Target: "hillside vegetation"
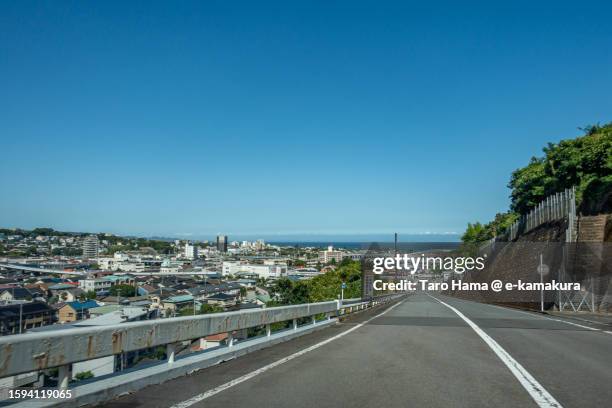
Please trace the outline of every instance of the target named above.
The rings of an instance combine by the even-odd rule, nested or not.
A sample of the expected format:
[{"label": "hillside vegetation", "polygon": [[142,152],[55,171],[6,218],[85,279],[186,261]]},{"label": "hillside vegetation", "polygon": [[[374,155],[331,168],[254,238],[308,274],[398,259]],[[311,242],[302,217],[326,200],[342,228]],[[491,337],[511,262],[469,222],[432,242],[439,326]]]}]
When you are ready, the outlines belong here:
[{"label": "hillside vegetation", "polygon": [[542,157],[532,157],[527,165],[513,172],[508,186],[511,190],[509,211],[497,214],[493,220],[484,224],[479,222],[469,223],[462,239],[465,245],[475,244],[489,239],[504,232],[520,215],[528,212],[548,196],[575,185],[578,211],[584,214],[612,213],[612,122],[602,126],[596,125],[582,129],[585,134],[574,139],[564,140],[558,143],[550,143],[544,148]]}]

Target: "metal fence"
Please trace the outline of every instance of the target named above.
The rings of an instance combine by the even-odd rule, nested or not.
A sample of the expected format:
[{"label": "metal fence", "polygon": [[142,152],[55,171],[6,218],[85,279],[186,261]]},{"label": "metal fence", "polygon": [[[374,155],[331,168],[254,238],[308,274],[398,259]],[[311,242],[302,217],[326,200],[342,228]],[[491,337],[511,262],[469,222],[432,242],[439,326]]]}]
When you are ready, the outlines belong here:
[{"label": "metal fence", "polygon": [[234,343],[233,334],[237,331],[250,328],[265,326],[266,335],[271,336],[271,324],[291,321],[290,329],[297,330],[299,321],[306,320],[316,326],[318,317],[326,320],[393,300],[401,295],[394,294],[380,296],[364,302],[359,302],[353,299],[347,304],[335,301],[277,307],[185,317],[123,323],[118,325],[76,328],[47,332],[40,332],[0,337],[0,378],[54,368],[59,368],[58,381],[59,388],[67,388],[71,375],[71,364],[78,362],[161,346],[165,346],[168,363],[173,363],[178,344],[216,334],[227,333],[227,347],[231,348]]},{"label": "metal fence", "polygon": [[604,280],[607,287],[607,276],[602,277],[589,271],[580,276],[576,272],[576,263],[580,256],[584,257],[588,255],[602,261],[603,246],[597,244],[577,243],[577,226],[578,222],[576,206],[575,186],[562,192],[547,197],[528,213],[520,217],[505,233],[495,237],[481,245],[479,249],[481,253],[491,256],[496,249],[496,242],[510,242],[548,222],[563,220],[567,222],[560,266],[557,272],[557,278],[559,282],[574,282],[578,281],[581,285],[581,290],[559,290],[555,302],[558,310],[583,311],[596,312],[596,305],[604,300],[602,296],[596,294],[597,285],[601,285],[600,281]]},{"label": "metal fence", "polygon": [[[507,234],[500,236],[503,240],[512,241],[516,239],[520,234],[524,234],[532,230],[545,223],[558,220],[568,219],[570,227],[573,228],[573,221],[576,213],[575,188],[571,188],[547,197],[528,213],[522,216],[514,223],[510,227]],[[569,234],[573,237],[573,229]]]},{"label": "metal fence", "polygon": [[544,224],[552,221],[567,220],[568,226],[566,233],[566,242],[575,242],[576,236],[576,210],[575,187],[563,191],[547,197],[528,213],[523,215],[511,225],[505,233],[498,235],[483,243],[478,250],[482,253],[489,253],[493,251],[495,242],[510,242]]}]

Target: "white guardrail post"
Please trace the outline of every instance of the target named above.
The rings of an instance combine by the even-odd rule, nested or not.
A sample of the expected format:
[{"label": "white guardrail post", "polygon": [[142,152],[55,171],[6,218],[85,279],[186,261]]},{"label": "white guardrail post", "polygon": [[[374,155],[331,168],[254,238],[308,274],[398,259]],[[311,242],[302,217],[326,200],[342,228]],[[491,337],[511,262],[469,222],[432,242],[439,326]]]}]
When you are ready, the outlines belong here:
[{"label": "white guardrail post", "polygon": [[68,389],[68,386],[72,376],[72,365],[70,364],[66,364],[68,365],[63,365],[58,367],[58,383],[57,385],[60,390],[64,390]]},{"label": "white guardrail post", "polygon": [[166,345],[166,351],[167,363],[170,364],[174,363],[175,359],[176,349],[176,344],[174,343],[170,343]]}]

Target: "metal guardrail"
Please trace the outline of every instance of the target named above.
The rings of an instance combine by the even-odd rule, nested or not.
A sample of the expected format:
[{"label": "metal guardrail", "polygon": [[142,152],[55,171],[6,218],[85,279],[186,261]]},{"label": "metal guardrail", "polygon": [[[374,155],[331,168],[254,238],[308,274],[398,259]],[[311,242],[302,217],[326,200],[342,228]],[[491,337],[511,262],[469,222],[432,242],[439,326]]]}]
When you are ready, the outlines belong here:
[{"label": "metal guardrail", "polygon": [[339,301],[334,301],[231,312],[124,323],[110,326],[98,326],[32,333],[0,337],[0,378],[18,374],[59,367],[59,388],[67,388],[70,377],[71,364],[78,362],[160,346],[166,346],[168,363],[174,362],[176,346],[180,342],[193,340],[215,334],[228,333],[228,348],[233,346],[233,331],[266,325],[267,337],[271,332],[271,324],[286,321],[292,321],[294,331],[298,326],[296,320],[311,317],[312,323],[316,325],[316,316],[324,314],[327,319],[390,301],[402,295],[382,295],[364,302],[352,303],[342,305]]}]

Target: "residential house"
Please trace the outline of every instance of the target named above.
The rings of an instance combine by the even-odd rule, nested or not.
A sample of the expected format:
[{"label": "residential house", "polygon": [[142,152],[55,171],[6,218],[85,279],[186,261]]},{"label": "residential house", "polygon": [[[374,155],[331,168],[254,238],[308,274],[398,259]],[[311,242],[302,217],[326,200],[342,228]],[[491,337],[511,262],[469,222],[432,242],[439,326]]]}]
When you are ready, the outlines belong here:
[{"label": "residential house", "polygon": [[158,289],[148,284],[142,284],[137,287],[137,294],[140,296],[144,296],[149,295],[156,291]]},{"label": "residential house", "polygon": [[60,283],[56,283],[47,287],[50,294],[50,296],[60,298],[61,300],[60,296],[61,292],[78,287],[78,283],[68,283],[64,282]]},{"label": "residential house", "polygon": [[58,291],[58,297],[61,301],[66,302],[71,302],[79,300],[85,298],[86,292],[81,289],[82,288],[74,287],[69,289]]},{"label": "residential house", "polygon": [[21,332],[25,332],[28,329],[52,324],[56,321],[55,310],[43,302],[27,302],[23,303],[0,306],[0,335],[15,334],[20,333],[20,321],[21,323]]},{"label": "residential house", "polygon": [[178,295],[176,296],[172,296],[161,300],[161,304],[164,311],[166,317],[178,314],[181,310],[194,307],[194,297],[191,295]]},{"label": "residential house", "polygon": [[112,285],[112,281],[104,277],[105,278],[88,279],[84,279],[79,281],[79,287],[86,292],[93,291],[97,293],[101,291],[109,290]]},{"label": "residential house", "polygon": [[9,287],[5,287],[0,290],[0,303],[9,303],[18,300],[31,300],[33,297],[31,292],[27,289],[22,287],[16,286]]},{"label": "residential house", "polygon": [[238,296],[234,294],[232,295],[225,293],[217,293],[207,297],[206,300],[207,304],[216,305],[221,307],[226,308],[236,305]]},{"label": "residential house", "polygon": [[89,318],[89,310],[99,306],[97,302],[93,300],[87,300],[89,301],[81,302],[77,301],[69,302],[64,303],[58,310],[58,319],[60,323],[66,323]]}]

